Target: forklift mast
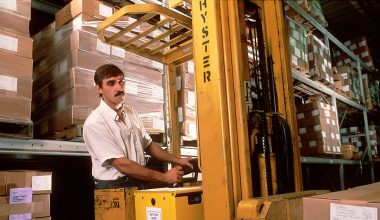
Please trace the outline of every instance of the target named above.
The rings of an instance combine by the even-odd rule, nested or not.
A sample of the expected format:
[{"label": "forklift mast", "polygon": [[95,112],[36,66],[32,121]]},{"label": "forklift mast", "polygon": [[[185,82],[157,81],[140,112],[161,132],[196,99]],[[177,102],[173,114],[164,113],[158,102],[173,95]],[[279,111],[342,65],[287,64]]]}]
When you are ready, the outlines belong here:
[{"label": "forklift mast", "polygon": [[[175,81],[176,75],[174,67],[193,58],[195,65],[195,82],[198,140],[198,150],[202,179],[204,214],[205,220],[218,219],[237,219],[253,216],[258,210],[246,210],[255,207],[253,189],[259,185],[258,181],[252,178],[250,137],[248,131],[248,116],[246,108],[246,92],[245,84],[250,81],[250,62],[247,37],[246,16],[250,9],[249,5],[255,5],[261,19],[264,46],[263,57],[271,57],[274,87],[277,105],[276,112],[284,118],[289,126],[294,161],[294,191],[302,191],[300,160],[297,142],[297,132],[292,85],[292,79],[287,52],[288,45],[285,20],[283,14],[283,2],[279,0],[192,0],[192,18],[164,7],[150,4],[126,6],[98,25],[98,36],[103,42],[123,48],[129,51],[167,65],[166,76],[171,131],[170,136],[172,153],[180,156],[180,144]],[[145,23],[149,24],[149,28],[139,33],[125,37],[128,32],[132,32],[135,27]],[[134,17],[136,21],[131,24],[123,22],[126,16]],[[160,35],[149,35],[156,30],[162,31]],[[143,37],[149,40],[139,42]]]}]

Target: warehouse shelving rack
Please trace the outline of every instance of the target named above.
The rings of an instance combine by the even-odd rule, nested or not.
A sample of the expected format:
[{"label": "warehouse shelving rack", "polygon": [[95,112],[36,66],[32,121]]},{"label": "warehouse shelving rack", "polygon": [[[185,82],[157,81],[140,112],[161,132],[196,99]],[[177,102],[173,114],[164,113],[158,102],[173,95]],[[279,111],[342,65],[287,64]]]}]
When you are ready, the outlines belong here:
[{"label": "warehouse shelving rack", "polygon": [[84,143],[83,142],[63,141],[52,140],[34,139],[20,139],[4,138],[0,138],[0,154],[13,154],[18,155],[16,154],[31,155],[43,155],[66,156],[89,156],[89,154]]},{"label": "warehouse shelving rack", "polygon": [[[337,107],[337,100],[342,102],[362,112],[363,113],[364,129],[364,134],[359,134],[359,136],[365,136],[366,140],[366,147],[364,152],[359,161],[352,160],[336,159],[313,157],[307,157],[301,156],[301,163],[308,164],[335,164],[339,165],[340,189],[342,190],[346,188],[344,180],[344,165],[358,165],[361,170],[364,163],[370,167],[371,182],[375,182],[374,170],[370,140],[368,126],[368,111],[366,107],[342,95],[322,84],[308,78],[300,72],[292,68],[292,74],[293,78],[315,90],[316,90],[331,97],[332,103],[333,106]],[[357,63],[357,67],[359,78],[362,80],[361,67],[370,71],[369,67],[361,60],[356,57],[352,51],[351,51],[342,43],[312,17],[299,6],[298,6],[296,2],[291,0],[285,1],[288,5],[317,29],[324,37],[324,42],[327,47],[329,47],[330,41],[339,48]],[[361,98],[364,104],[364,96],[363,81],[359,79],[360,85]],[[368,161],[363,162],[367,155],[368,157]]]}]

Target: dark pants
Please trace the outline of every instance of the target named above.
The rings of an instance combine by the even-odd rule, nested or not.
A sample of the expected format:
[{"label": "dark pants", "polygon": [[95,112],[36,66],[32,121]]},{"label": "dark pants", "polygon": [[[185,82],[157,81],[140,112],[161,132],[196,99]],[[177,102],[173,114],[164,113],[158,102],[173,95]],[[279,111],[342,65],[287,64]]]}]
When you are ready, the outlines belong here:
[{"label": "dark pants", "polygon": [[136,187],[139,189],[144,189],[143,183],[140,182],[127,176],[125,176],[115,180],[100,180],[93,178],[94,180],[95,185],[95,189],[112,189],[121,188],[132,187]]}]

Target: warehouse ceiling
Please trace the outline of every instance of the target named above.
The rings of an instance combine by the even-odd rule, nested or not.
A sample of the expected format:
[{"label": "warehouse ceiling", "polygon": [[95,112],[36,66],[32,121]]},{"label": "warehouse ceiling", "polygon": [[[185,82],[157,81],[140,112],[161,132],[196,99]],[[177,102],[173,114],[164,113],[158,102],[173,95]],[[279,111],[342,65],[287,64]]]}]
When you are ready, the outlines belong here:
[{"label": "warehouse ceiling", "polygon": [[[361,35],[366,35],[368,39],[368,43],[371,49],[371,52],[374,59],[375,66],[379,67],[380,47],[380,0],[320,0],[324,15],[328,23],[327,29],[342,42]],[[31,34],[33,35],[48,24],[54,21],[54,13],[71,1],[72,0],[32,0],[32,7]],[[143,0],[105,0],[120,5],[130,4],[132,2],[143,2]],[[146,2],[161,2],[161,0],[144,0]]]}]

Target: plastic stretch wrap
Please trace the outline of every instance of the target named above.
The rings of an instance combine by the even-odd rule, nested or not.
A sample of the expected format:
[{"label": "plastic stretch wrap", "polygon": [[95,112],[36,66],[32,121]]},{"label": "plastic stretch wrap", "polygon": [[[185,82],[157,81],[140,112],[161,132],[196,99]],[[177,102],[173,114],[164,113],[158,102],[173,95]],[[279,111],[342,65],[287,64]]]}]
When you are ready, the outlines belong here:
[{"label": "plastic stretch wrap", "polygon": [[[162,66],[152,61],[126,52],[122,49],[112,47],[101,42],[93,32],[95,22],[83,21],[83,14],[67,24],[57,29],[53,23],[33,37],[35,41],[35,57],[33,90],[35,95],[33,101],[33,118],[36,123],[35,132],[39,135],[59,131],[71,125],[70,123],[83,123],[87,116],[99,103],[99,98],[94,87],[93,76],[96,69],[101,65],[111,63],[119,67],[125,73],[126,81],[126,103],[133,106],[139,113],[148,132],[164,132],[163,125],[163,100],[162,77]],[[67,120],[60,120],[58,114],[62,114]]]}]

